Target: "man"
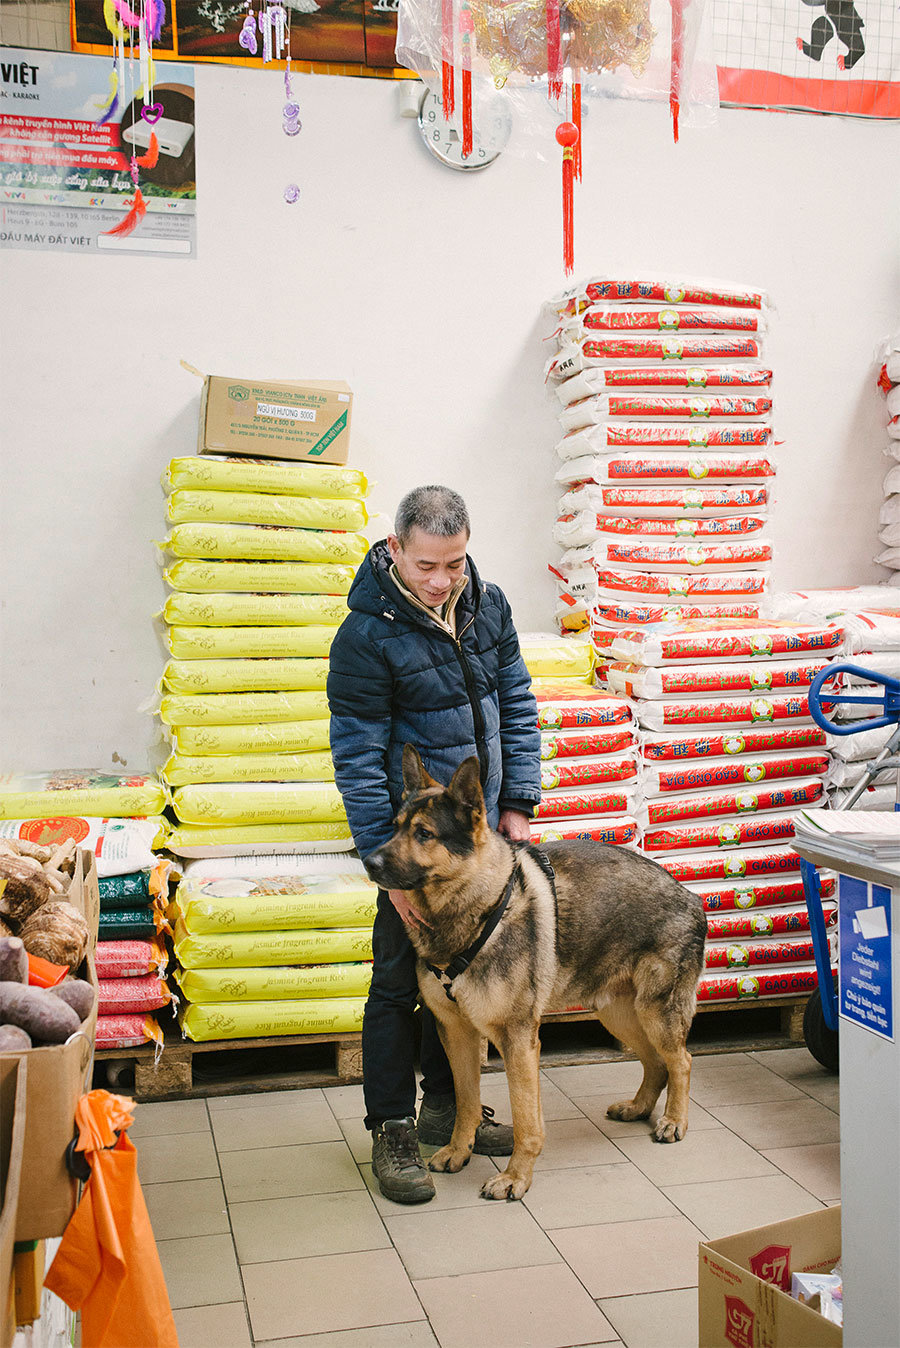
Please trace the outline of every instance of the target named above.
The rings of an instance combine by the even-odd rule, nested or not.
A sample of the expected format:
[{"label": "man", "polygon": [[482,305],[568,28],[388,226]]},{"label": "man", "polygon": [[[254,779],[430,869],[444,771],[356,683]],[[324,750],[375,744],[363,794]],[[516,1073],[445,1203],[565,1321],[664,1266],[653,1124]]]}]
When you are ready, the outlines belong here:
[{"label": "man", "polygon": [[[423,486],[407,494],[398,507],[394,534],[371,547],[347,596],[350,610],[331,647],[328,682],[332,757],[355,844],[363,860],[393,835],[393,820],[402,799],[402,746],[413,743],[434,778],[446,783],[463,760],[478,754],[489,823],[512,840],[529,841],[529,817],[540,798],[540,742],[536,706],[506,598],[496,586],[482,582],[466,551],[471,528],[465,503],[456,492],[441,486]],[[414,1013],[417,998],[416,957],[404,927],[420,920],[405,893],[379,891],[373,935],[374,969],[363,1025],[363,1065],[366,1125],[373,1133],[373,1169],[384,1196],[401,1203],[425,1202],[434,1195],[434,1182],[421,1160],[418,1142],[440,1146],[449,1141],[456,1115],[452,1076],[432,1015],[423,1008],[421,1061],[423,1101],[415,1127]],[[482,1154],[507,1155],[512,1151],[512,1128],[495,1123],[487,1108],[473,1148]]]}]

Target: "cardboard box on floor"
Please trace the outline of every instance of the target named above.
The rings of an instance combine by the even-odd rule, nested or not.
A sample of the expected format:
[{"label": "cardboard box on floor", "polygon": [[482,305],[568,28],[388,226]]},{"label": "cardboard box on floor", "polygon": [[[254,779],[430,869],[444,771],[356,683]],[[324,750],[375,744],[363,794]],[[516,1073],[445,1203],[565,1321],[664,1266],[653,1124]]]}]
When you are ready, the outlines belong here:
[{"label": "cardboard box on floor", "polygon": [[76,1182],[69,1176],[65,1163],[65,1151],[74,1134],[74,1110],[79,1097],[90,1088],[89,1073],[92,1062],[96,1029],[98,988],[94,961],[99,915],[99,892],[93,854],[80,849],[76,856],[75,871],[66,899],[85,915],[92,934],[91,947],[77,974],[91,983],[95,991],[94,1008],[77,1034],[64,1044],[29,1049],[17,1054],[0,1054],[0,1067],[11,1061],[27,1060],[26,1106],[28,1125],[25,1142],[14,1240],[27,1241],[61,1236],[76,1206]]},{"label": "cardboard box on floor", "polygon": [[0,1341],[4,1345],[11,1344],[15,1334],[15,1298],[12,1278],[16,1215],[21,1178],[26,1119],[26,1096],[27,1056],[11,1057],[0,1060]]},{"label": "cardboard box on floor", "polygon": [[287,382],[243,380],[218,376],[205,376],[201,400],[198,453],[237,454],[335,464],[345,464],[348,458],[352,399],[350,387],[342,381],[319,381]]},{"label": "cardboard box on floor", "polygon": [[702,1242],[699,1247],[699,1348],[837,1348],[842,1342],[842,1329],[789,1295],[792,1272],[830,1272],[841,1257],[841,1221],[839,1205],[747,1231],[715,1241]]}]

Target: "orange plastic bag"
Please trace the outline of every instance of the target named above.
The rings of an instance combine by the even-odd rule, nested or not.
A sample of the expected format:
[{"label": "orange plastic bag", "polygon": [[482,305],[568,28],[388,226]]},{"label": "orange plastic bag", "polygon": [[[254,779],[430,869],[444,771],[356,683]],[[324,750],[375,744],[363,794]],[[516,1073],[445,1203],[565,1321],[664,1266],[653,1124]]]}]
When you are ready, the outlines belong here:
[{"label": "orange plastic bag", "polygon": [[142,1348],[178,1348],[177,1334],[153,1234],[136,1170],[137,1152],[124,1131],[133,1121],[133,1101],[99,1089],[82,1096],[74,1113],[79,1134],[76,1150],[83,1152],[92,1170],[80,1202],[64,1234],[61,1244],[44,1284],[72,1309],[82,1311],[82,1348],[120,1348],[127,1344],[140,1344]]}]

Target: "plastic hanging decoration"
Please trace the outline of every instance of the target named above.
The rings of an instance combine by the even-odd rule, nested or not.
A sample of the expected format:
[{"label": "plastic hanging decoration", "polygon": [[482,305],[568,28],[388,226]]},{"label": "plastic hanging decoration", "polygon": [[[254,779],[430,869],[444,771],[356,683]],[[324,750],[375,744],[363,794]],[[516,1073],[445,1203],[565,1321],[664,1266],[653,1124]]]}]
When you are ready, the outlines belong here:
[{"label": "plastic hanging decoration", "polygon": [[461,137],[465,159],[477,144],[480,109],[486,120],[499,90],[508,101],[515,125],[507,147],[514,153],[544,155],[551,134],[566,127],[562,138],[564,178],[564,265],[568,273],[574,264],[571,249],[571,185],[582,178],[584,100],[593,98],[664,102],[669,104],[674,141],[685,125],[702,126],[715,122],[718,106],[717,76],[704,0],[399,0],[396,54],[398,64],[415,71],[440,98],[444,115]]}]

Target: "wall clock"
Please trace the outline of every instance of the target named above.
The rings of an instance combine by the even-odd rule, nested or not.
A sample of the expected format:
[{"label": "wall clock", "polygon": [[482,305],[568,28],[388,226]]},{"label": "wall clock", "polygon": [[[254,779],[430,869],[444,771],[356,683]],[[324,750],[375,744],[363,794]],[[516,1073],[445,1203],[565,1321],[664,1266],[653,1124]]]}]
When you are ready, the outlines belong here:
[{"label": "wall clock", "polygon": [[467,159],[462,157],[462,137],[457,116],[448,122],[444,119],[440,94],[434,92],[426,87],[420,101],[417,120],[420,133],[426,147],[440,162],[453,169],[470,172],[484,169],[496,160],[509,141],[512,128],[512,116],[510,108],[502,97],[492,100],[484,111],[479,110],[480,114],[473,131],[473,151]]}]

